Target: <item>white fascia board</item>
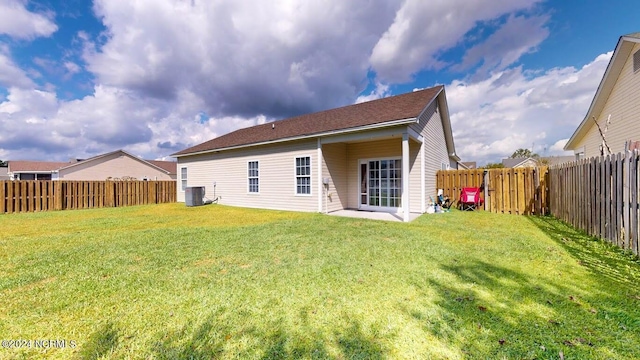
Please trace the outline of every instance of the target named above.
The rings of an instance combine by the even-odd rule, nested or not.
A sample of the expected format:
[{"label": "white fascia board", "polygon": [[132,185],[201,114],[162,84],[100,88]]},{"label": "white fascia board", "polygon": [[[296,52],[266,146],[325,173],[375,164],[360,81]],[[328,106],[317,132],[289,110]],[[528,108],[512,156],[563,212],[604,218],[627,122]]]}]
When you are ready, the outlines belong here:
[{"label": "white fascia board", "polygon": [[204,154],[223,151],[239,149],[244,148],[285,142],[315,138],[363,131],[391,127],[399,125],[409,124],[417,122],[417,118],[410,118],[406,119],[401,119],[382,123],[331,131],[307,135],[304,135],[256,143],[241,145],[202,151],[179,155],[173,155],[177,158]]},{"label": "white fascia board", "polygon": [[408,127],[407,126],[407,131],[409,136],[415,140],[421,143],[422,143],[423,139],[423,138],[419,133],[412,129]]}]

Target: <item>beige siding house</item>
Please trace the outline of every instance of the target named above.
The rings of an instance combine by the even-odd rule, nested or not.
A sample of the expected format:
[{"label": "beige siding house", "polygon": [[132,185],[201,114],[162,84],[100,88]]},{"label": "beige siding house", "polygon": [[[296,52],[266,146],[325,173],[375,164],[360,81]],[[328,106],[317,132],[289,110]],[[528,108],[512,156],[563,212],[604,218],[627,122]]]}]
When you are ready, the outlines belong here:
[{"label": "beige siding house", "polygon": [[174,170],[163,168],[157,161],[155,164],[150,161],[139,158],[123,150],[118,150],[113,152],[96,156],[88,159],[70,164],[58,169],[57,177],[61,180],[105,180],[109,178],[132,178],[138,180],[172,180],[176,179],[175,163],[173,163]]},{"label": "beige siding house", "polygon": [[[565,146],[565,150],[573,150],[577,158],[599,156],[603,142],[598,126],[604,133],[606,142],[612,153],[624,152],[626,144],[640,142],[640,32],[620,37],[618,43],[588,111],[584,119]],[[609,118],[610,124],[606,124]]]},{"label": "beige siding house", "polygon": [[176,162],[165,161],[143,160],[123,150],[119,150],[100,155],[84,160],[75,160],[68,162],[15,161],[9,161],[8,172],[12,179],[17,180],[92,180],[123,179],[132,178],[138,180],[176,180]]},{"label": "beige siding house", "polygon": [[430,196],[436,196],[436,170],[455,167],[459,159],[455,152],[444,87],[440,86],[420,91],[300,116],[238,130],[173,154],[178,160],[178,201],[185,201],[185,187],[205,186],[205,196],[222,204],[237,206],[315,212],[329,212],[345,209],[401,213],[407,222],[410,212],[423,213]]}]

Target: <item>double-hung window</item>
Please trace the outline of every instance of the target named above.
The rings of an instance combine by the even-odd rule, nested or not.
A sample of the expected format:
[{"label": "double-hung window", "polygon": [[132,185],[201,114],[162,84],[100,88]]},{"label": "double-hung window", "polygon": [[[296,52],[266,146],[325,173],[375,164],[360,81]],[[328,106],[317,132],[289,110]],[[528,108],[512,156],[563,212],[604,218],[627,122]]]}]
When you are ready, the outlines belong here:
[{"label": "double-hung window", "polygon": [[184,192],[187,186],[187,169],[186,167],[182,167],[181,170],[181,188]]},{"label": "double-hung window", "polygon": [[304,157],[296,157],[295,162],[296,194],[301,195],[311,195],[311,163],[309,155]]},{"label": "double-hung window", "polygon": [[248,193],[259,193],[259,161],[248,161]]}]

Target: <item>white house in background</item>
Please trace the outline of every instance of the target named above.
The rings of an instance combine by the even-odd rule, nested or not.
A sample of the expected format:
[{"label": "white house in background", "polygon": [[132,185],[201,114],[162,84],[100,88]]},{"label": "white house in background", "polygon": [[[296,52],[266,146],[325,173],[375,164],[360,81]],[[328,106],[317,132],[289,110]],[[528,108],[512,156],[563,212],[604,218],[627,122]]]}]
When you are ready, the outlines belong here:
[{"label": "white house in background", "polygon": [[8,174],[8,169],[9,168],[0,166],[0,181],[5,180],[10,180],[10,176]]},{"label": "white house in background", "polygon": [[573,150],[577,159],[585,157],[599,156],[601,152],[602,139],[596,121],[600,128],[604,132],[607,120],[610,116],[610,123],[605,134],[606,142],[613,154],[624,151],[626,143],[631,143],[631,147],[637,146],[640,139],[640,33],[634,33],[620,37],[614,52],[588,111],[585,117],[565,146],[564,150]]},{"label": "white house in background", "polygon": [[118,150],[83,160],[73,160],[69,162],[14,161],[8,161],[8,175],[15,180],[105,180],[109,178],[134,178],[138,180],[176,180],[176,162],[148,160],[141,159],[123,150]]},{"label": "white house in background", "polygon": [[456,168],[459,160],[455,150],[444,86],[432,88],[259,125],[238,130],[173,154],[178,160],[178,201],[184,201],[186,186],[204,186],[208,199],[218,198],[219,203],[238,206],[303,211],[329,212],[345,209],[354,209],[403,213],[404,220],[409,221],[409,212],[424,213],[430,196],[436,196],[436,172],[441,169]]},{"label": "white house in background", "polygon": [[504,168],[516,168],[535,167],[539,166],[539,161],[531,157],[527,157],[525,158],[511,158],[503,159],[502,162]]}]

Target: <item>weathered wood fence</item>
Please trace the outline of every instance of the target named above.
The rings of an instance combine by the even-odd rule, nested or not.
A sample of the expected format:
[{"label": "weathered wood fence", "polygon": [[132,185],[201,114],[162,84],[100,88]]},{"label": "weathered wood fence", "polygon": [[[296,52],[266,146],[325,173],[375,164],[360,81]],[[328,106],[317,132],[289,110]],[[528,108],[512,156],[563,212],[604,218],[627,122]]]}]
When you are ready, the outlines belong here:
[{"label": "weathered wood fence", "polygon": [[443,189],[444,194],[448,195],[456,204],[460,195],[461,189],[465,187],[473,187],[482,188],[481,196],[484,200],[484,209],[496,213],[506,213],[523,215],[548,214],[548,167],[538,167],[535,168],[474,169],[470,170],[455,170],[437,171],[437,189]]},{"label": "weathered wood fence", "polygon": [[41,211],[111,207],[120,207],[124,206],[176,202],[176,181],[39,181],[28,181],[0,181],[0,214],[5,213]]},{"label": "weathered wood fence", "polygon": [[584,230],[590,235],[604,239],[624,249],[629,250],[638,256],[640,247],[639,240],[640,236],[638,227],[639,215],[638,195],[640,184],[639,153],[637,151],[582,160],[550,168],[550,208],[553,215],[577,228]]}]

